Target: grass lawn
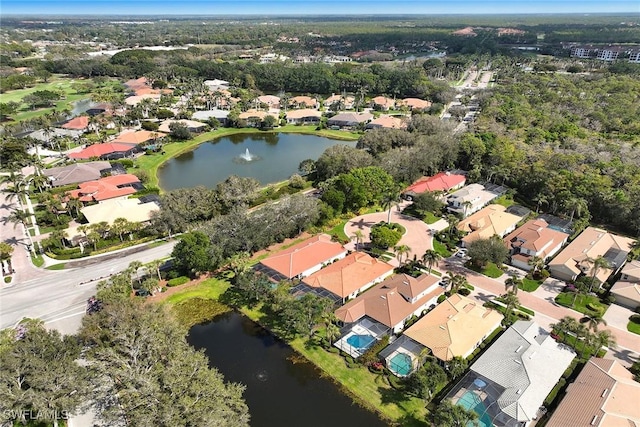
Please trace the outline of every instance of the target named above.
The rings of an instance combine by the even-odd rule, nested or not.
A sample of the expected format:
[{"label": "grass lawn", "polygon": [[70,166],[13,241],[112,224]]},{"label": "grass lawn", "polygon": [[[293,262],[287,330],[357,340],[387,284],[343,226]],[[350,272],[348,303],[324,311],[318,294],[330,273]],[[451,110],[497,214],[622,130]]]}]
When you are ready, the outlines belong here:
[{"label": "grass lawn", "polygon": [[434,250],[444,258],[450,257],[452,254],[452,252],[448,250],[446,246],[442,243],[435,239],[433,239],[433,244]]},{"label": "grass lawn", "polygon": [[500,269],[493,263],[488,263],[485,267],[481,272],[483,274],[488,277],[493,278],[497,278],[503,275],[505,273]]},{"label": "grass lawn", "polygon": [[36,255],[32,255],[31,258],[33,265],[37,267],[42,267],[44,264],[44,258],[39,254],[34,254]]},{"label": "grass lawn", "polygon": [[513,197],[505,194],[493,200],[491,203],[501,205],[507,208],[515,204]]},{"label": "grass lawn", "polygon": [[65,267],[65,263],[58,263],[47,267],[44,269],[51,270],[63,270]]},{"label": "grass lawn", "polygon": [[424,215],[423,220],[426,224],[432,224],[436,222],[440,219],[442,219],[440,217],[436,216],[431,212],[428,212]]},{"label": "grass lawn", "polygon": [[162,148],[164,154],[158,153],[142,156],[135,161],[136,167],[147,171],[149,175],[149,180],[146,187],[159,187],[159,181],[157,175],[157,171],[160,166],[172,158],[194,149],[199,145],[205,142],[221,137],[238,134],[267,133],[290,133],[311,134],[336,139],[352,141],[358,139],[360,135],[355,133],[339,131],[326,130],[316,131],[316,126],[284,126],[267,132],[249,128],[222,128],[201,134],[191,140],[183,142],[175,142],[163,145]]},{"label": "grass lawn", "polygon": [[[574,293],[562,292],[555,299],[556,302],[561,305],[575,310],[586,315],[591,315],[598,314],[587,307],[587,304],[592,304],[601,308],[601,312],[599,314],[603,315],[608,306],[600,302],[599,298],[591,295],[579,295],[576,297]],[[575,304],[573,302],[575,296]]]},{"label": "grass lawn", "polygon": [[326,231],[329,235],[333,236],[334,235],[338,236],[341,240],[348,241],[350,240],[350,237],[345,234],[344,229],[346,224],[349,220],[345,220],[341,221],[331,228]]},{"label": "grass lawn", "polygon": [[390,387],[383,376],[373,374],[364,367],[351,368],[347,367],[344,358],[337,354],[330,353],[318,346],[307,346],[305,339],[299,338],[290,343],[293,348],[319,367],[328,375],[346,389],[348,393],[358,397],[359,403],[366,404],[370,409],[379,411],[389,419],[396,420],[403,419],[403,426],[424,425],[415,419],[411,420],[411,415],[422,419],[426,414],[425,401],[417,398],[409,398]]},{"label": "grass lawn", "polygon": [[230,284],[227,280],[220,278],[210,278],[203,281],[196,286],[185,289],[184,291],[178,292],[168,297],[163,303],[166,304],[175,305],[189,299],[196,298],[209,299],[213,299],[217,300],[230,286]]},{"label": "grass lawn", "polygon": [[522,279],[522,284],[519,288],[527,292],[533,292],[541,285],[542,281],[525,278]]},{"label": "grass lawn", "polygon": [[640,323],[632,322],[634,321],[629,321],[627,325],[627,330],[630,332],[640,335]]}]

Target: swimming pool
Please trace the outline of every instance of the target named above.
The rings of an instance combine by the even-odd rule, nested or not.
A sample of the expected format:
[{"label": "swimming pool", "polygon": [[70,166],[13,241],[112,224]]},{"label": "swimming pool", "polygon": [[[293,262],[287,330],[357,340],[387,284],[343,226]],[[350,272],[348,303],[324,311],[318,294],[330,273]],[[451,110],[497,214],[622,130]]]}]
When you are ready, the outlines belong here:
[{"label": "swimming pool", "polygon": [[[486,407],[482,401],[474,392],[470,391],[466,391],[460,398],[457,403],[459,405],[463,407],[468,410],[472,410],[478,414],[479,418],[477,421],[480,427],[492,427],[493,425],[490,417],[486,413]],[[469,426],[475,425],[473,423],[469,423]]]},{"label": "swimming pool", "polygon": [[399,352],[393,356],[390,360],[389,369],[394,373],[401,376],[406,376],[410,374],[413,368],[412,364],[412,360],[410,356],[404,353]]},{"label": "swimming pool", "polygon": [[361,351],[368,349],[373,343],[377,339],[371,335],[359,335],[355,334],[348,337],[346,341],[349,345]]}]

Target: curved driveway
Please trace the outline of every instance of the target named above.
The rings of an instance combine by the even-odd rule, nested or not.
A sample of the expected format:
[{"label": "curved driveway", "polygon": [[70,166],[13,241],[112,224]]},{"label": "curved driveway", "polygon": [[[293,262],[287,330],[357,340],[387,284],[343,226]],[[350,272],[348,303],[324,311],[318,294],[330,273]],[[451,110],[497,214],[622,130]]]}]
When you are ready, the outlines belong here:
[{"label": "curved driveway", "polygon": [[[421,258],[425,251],[433,248],[431,230],[429,226],[424,222],[416,218],[402,214],[398,209],[393,208],[391,214],[391,222],[398,223],[403,226],[407,230],[397,245],[406,245],[412,250],[407,259],[412,259],[414,255]],[[344,228],[344,232],[348,237],[353,238],[355,232],[358,230],[362,231],[364,235],[363,243],[370,242],[369,234],[371,226],[381,221],[386,222],[388,217],[388,211],[362,215],[354,218],[347,222]],[[353,240],[345,246],[349,249],[355,249],[355,241]],[[399,264],[396,258],[387,263],[396,266]],[[400,209],[405,208],[408,202],[404,202],[400,205]],[[389,251],[394,251],[390,247]]]}]

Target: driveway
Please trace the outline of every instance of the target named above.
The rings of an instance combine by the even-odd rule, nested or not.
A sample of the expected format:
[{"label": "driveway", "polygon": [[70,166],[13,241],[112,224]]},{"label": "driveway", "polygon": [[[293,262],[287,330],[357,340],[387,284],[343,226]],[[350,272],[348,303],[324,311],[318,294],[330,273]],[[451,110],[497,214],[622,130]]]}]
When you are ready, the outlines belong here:
[{"label": "driveway", "polygon": [[[391,222],[397,223],[403,226],[407,230],[397,245],[406,245],[412,250],[408,257],[410,260],[415,256],[419,258],[428,250],[433,249],[431,230],[427,224],[416,218],[402,214],[399,210],[394,208],[391,213]],[[364,236],[363,244],[371,241],[369,237],[371,226],[382,221],[386,222],[388,217],[388,211],[363,215],[354,218],[345,224],[344,231],[347,236],[352,237],[357,230],[363,231]],[[355,240],[344,246],[351,250],[355,249]],[[388,263],[395,266],[399,265],[397,259],[393,259]],[[399,209],[405,208],[409,202],[403,202]]]}]

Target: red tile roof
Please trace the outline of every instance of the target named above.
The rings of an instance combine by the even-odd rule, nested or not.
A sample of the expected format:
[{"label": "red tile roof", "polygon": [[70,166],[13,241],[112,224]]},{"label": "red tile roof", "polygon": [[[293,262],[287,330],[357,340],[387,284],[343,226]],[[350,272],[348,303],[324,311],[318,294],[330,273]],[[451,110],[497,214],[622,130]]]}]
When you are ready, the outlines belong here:
[{"label": "red tile roof", "polygon": [[432,177],[424,177],[419,179],[404,190],[405,193],[412,192],[416,194],[420,194],[427,191],[431,192],[434,191],[447,191],[458,186],[463,185],[466,180],[464,175],[451,174],[447,172],[441,172]]},{"label": "red tile roof", "polygon": [[333,259],[346,253],[346,249],[341,244],[331,241],[331,236],[324,234],[320,234],[295,245],[261,261],[261,264],[289,278],[293,278],[310,269],[320,264],[332,261]]},{"label": "red tile roof", "polygon": [[127,132],[121,134],[116,137],[112,142],[114,143],[139,144],[165,136],[166,134],[159,132],[154,132],[143,130],[139,131]]},{"label": "red tile roof", "polygon": [[305,283],[312,287],[325,289],[342,298],[345,298],[369,284],[384,277],[393,271],[393,267],[364,253],[354,252],[346,257],[328,266],[304,279]]},{"label": "red tile roof", "polygon": [[134,148],[136,144],[114,143],[104,143],[102,144],[97,144],[91,145],[79,152],[71,153],[69,154],[69,158],[74,159],[88,159],[96,157],[98,158],[104,155],[119,152],[126,152]]},{"label": "red tile roof", "polygon": [[[86,202],[97,201],[101,201],[133,194],[137,191],[133,187],[127,186],[140,182],[136,176],[131,174],[122,174],[110,176],[94,181],[90,181],[79,184],[79,189],[68,192],[67,195],[72,198],[78,198],[82,201]],[[126,187],[119,188],[121,185]]]},{"label": "red tile roof", "polygon": [[67,129],[80,130],[84,130],[88,127],[89,123],[89,117],[85,116],[78,116],[68,121],[68,122],[61,126],[62,128]]}]

